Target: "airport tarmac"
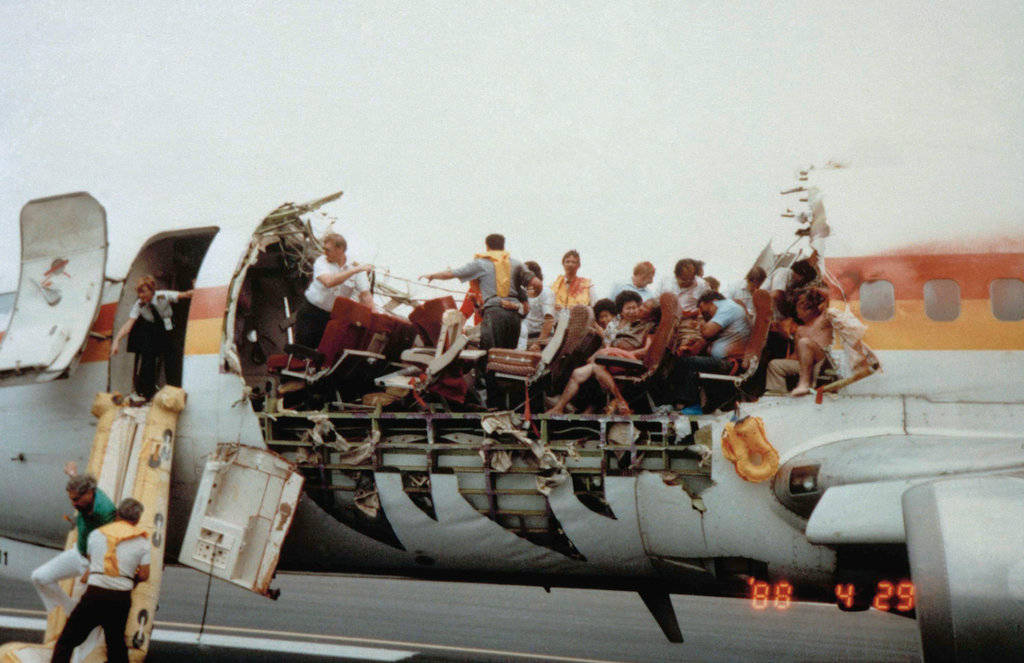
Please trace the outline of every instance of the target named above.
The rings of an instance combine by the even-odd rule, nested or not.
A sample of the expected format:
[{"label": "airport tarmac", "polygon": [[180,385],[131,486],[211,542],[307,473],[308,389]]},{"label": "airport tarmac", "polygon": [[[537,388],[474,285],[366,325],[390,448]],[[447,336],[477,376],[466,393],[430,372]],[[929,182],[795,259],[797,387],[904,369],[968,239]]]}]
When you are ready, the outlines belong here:
[{"label": "airport tarmac", "polygon": [[[167,568],[149,663],[180,661],[414,661],[603,662],[710,661],[921,661],[919,637],[914,620],[876,612],[842,613],[833,605],[802,603],[783,610],[755,611],[748,600],[676,596],[672,599],[686,642],[668,643],[636,594],[619,591],[553,589],[549,594],[540,588],[419,581],[369,577],[280,574],[273,585],[283,591],[276,603],[215,580],[208,587],[207,577],[187,568]],[[44,617],[31,584],[3,578],[0,583],[0,642],[15,639],[39,641]],[[201,639],[198,632],[206,611]]]}]

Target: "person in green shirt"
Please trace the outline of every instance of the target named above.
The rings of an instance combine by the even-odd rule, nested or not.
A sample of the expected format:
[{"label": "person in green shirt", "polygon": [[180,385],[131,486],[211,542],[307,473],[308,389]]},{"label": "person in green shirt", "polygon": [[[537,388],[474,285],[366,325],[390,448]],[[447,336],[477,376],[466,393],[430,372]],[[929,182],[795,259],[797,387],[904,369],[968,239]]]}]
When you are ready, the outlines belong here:
[{"label": "person in green shirt", "polygon": [[65,467],[65,472],[70,477],[66,488],[69,499],[76,510],[77,545],[61,553],[32,572],[31,579],[48,613],[57,606],[64,606],[65,612],[70,613],[76,603],[59,585],[60,581],[82,575],[88,567],[86,548],[88,536],[94,530],[113,521],[116,513],[116,507],[105,493],[97,487],[96,479],[89,474],[77,474],[77,468],[74,462],[69,462]]}]

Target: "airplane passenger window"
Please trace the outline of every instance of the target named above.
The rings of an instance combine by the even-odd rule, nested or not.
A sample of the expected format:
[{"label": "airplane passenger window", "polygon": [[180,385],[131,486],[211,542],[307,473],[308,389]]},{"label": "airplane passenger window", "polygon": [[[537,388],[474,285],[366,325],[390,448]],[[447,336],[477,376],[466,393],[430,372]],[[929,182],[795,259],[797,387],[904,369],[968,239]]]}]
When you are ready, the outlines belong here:
[{"label": "airplane passenger window", "polygon": [[1017,279],[1007,278],[993,280],[990,284],[990,301],[993,315],[1000,321],[1019,321],[1024,320],[1024,281]]},{"label": "airplane passenger window", "polygon": [[894,314],[895,305],[894,288],[891,282],[883,280],[875,280],[862,283],[859,290],[860,304],[860,313],[867,321],[883,321],[890,320]]},{"label": "airplane passenger window", "polygon": [[924,285],[924,296],[925,312],[930,319],[936,321],[952,321],[958,318],[960,314],[960,288],[956,281],[949,279],[937,279],[928,281]]}]

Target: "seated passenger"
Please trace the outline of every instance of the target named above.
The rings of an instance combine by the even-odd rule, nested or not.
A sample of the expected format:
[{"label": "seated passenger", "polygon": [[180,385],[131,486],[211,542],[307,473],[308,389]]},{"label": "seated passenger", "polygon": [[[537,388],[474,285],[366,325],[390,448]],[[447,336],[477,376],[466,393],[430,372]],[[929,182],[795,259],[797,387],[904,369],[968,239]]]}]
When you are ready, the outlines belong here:
[{"label": "seated passenger", "polygon": [[654,289],[647,287],[652,284],[656,271],[654,265],[648,261],[644,261],[639,263],[634,267],[632,279],[628,282],[619,282],[614,285],[610,294],[610,299],[614,300],[620,292],[627,290],[633,291],[639,294],[644,301],[650,300],[656,298],[656,294]]},{"label": "seated passenger", "polygon": [[802,396],[809,393],[814,375],[825,357],[825,351],[833,343],[832,327],[825,312],[828,306],[828,298],[818,288],[810,288],[803,291],[797,301],[797,313],[800,323],[794,332],[795,356],[791,358],[773,360],[769,363],[767,381],[767,392],[777,394],[786,392],[786,377],[790,375],[798,375],[799,379],[795,388],[790,392],[790,396]]},{"label": "seated passenger", "polygon": [[[698,299],[698,309],[704,321],[699,328],[700,340],[693,342],[688,349],[694,356],[683,356],[675,359],[669,379],[669,392],[675,404],[683,406],[682,414],[701,414],[699,372],[731,374],[745,363],[743,356],[751,331],[751,327],[743,307],[715,292],[706,292]],[[697,354],[710,342],[710,354]]]},{"label": "seated passenger", "polygon": [[767,279],[768,286],[763,287],[770,293],[772,300],[772,320],[760,362],[756,372],[745,387],[745,392],[754,397],[761,395],[765,390],[768,364],[775,359],[786,358],[791,352],[791,324],[786,321],[796,316],[795,304],[798,292],[808,286],[818,287],[822,284],[816,268],[817,254],[813,253],[809,258],[796,261],[789,267],[779,267],[771,271]]},{"label": "seated passenger", "polygon": [[650,335],[653,325],[650,321],[642,319],[644,312],[640,294],[627,290],[619,294],[616,300],[620,321],[615,337],[610,346],[599,350],[591,357],[587,364],[574,370],[568,383],[556,403],[548,410],[549,414],[562,413],[567,405],[576,395],[582,385],[593,377],[612,398],[608,408],[611,413],[629,414],[629,409],[609,370],[594,361],[597,356],[612,356],[633,359],[641,359],[650,347],[652,339]]},{"label": "seated passenger", "polygon": [[597,301],[594,306],[595,326],[594,331],[603,337],[605,346],[610,345],[615,333],[617,312],[618,312],[614,301],[610,299],[605,298]]},{"label": "seated passenger", "polygon": [[564,254],[562,261],[564,274],[559,276],[551,285],[551,289],[554,295],[556,311],[576,305],[592,306],[596,299],[594,292],[594,287],[590,279],[579,277],[577,273],[581,263],[579,253],[575,250],[570,250]]},{"label": "seated passenger", "polygon": [[[688,258],[677,261],[674,270],[674,275],[671,280],[663,279],[659,287],[659,294],[670,293],[676,296],[679,303],[680,318],[675,328],[669,347],[672,353],[677,355],[688,354],[693,342],[701,339],[697,319],[699,315],[697,304],[699,297],[710,290],[704,280],[697,275],[698,267],[704,264]],[[655,303],[648,302],[648,306]]]},{"label": "seated passenger", "polygon": [[753,293],[760,289],[766,278],[766,272],[762,267],[754,266],[748,272],[744,281],[734,283],[728,290],[726,294],[727,298],[731,299],[742,305],[747,312],[748,318],[753,319],[754,315]]},{"label": "seated passenger", "polygon": [[709,290],[707,283],[697,275],[698,261],[687,258],[677,261],[674,270],[674,276],[670,279],[663,279],[659,287],[659,294],[669,292],[677,296],[683,318],[697,318],[699,314],[697,305],[700,296]]},{"label": "seated passenger", "polygon": [[518,349],[523,350],[539,351],[550,336],[554,323],[554,296],[551,290],[543,287],[543,277],[541,268],[536,261],[527,261],[523,264],[536,278],[526,285],[528,311],[521,329]]},{"label": "seated passenger", "polygon": [[813,253],[809,258],[798,260],[789,267],[779,267],[772,271],[767,289],[771,294],[776,313],[774,319],[779,320],[795,317],[796,312],[795,308],[798,295],[805,287],[823,287],[822,281],[817,269],[817,253]]},{"label": "seated passenger", "polygon": [[298,344],[315,349],[319,345],[337,297],[353,299],[372,309],[373,299],[366,273],[373,270],[373,266],[346,262],[347,241],[340,234],[328,233],[322,240],[324,253],[315,260],[313,266],[313,277],[305,293],[305,300],[297,311],[295,327],[295,339]]}]

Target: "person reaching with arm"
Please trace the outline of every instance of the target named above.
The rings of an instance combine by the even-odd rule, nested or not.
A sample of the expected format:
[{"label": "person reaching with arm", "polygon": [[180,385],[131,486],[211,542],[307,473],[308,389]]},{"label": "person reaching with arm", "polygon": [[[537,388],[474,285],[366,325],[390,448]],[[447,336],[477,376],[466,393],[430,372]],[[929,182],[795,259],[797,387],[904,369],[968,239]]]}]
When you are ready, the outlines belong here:
[{"label": "person reaching with arm", "polygon": [[136,583],[148,580],[150,572],[150,545],[147,532],[137,526],[144,506],[134,498],[126,498],[118,504],[115,520],[92,531],[87,538],[88,567],[86,573],[86,591],[71,613],[55,645],[51,663],[67,663],[76,647],[84,641],[95,627],[102,626],[106,643],[108,663],[127,663],[128,655],[125,640],[125,627],[131,607],[131,593]]},{"label": "person reaching with arm", "polygon": [[70,613],[75,604],[74,600],[59,586],[60,581],[80,576],[86,570],[87,541],[89,534],[95,529],[113,521],[116,509],[107,495],[97,487],[96,479],[89,474],[77,474],[77,465],[72,461],[65,464],[64,471],[69,477],[66,487],[68,498],[76,510],[75,524],[78,538],[74,547],[64,551],[32,572],[31,580],[48,613],[58,606],[63,607],[66,613]]},{"label": "person reaching with arm", "polygon": [[128,337],[127,350],[135,354],[135,361],[133,369],[133,390],[132,399],[150,400],[156,392],[158,378],[161,368],[167,364],[167,358],[171,348],[171,338],[170,333],[173,329],[173,303],[191,298],[194,291],[156,290],[156,279],[149,274],[139,278],[136,284],[137,299],[130,310],[128,319],[117,332],[111,344],[111,357],[119,354],[121,339]]},{"label": "person reaching with arm", "polygon": [[319,345],[328,322],[336,299],[342,297],[355,300],[373,310],[373,299],[367,274],[373,270],[373,265],[347,262],[347,243],[344,237],[335,233],[329,233],[323,237],[323,254],[314,261],[312,279],[305,292],[305,300],[296,313],[295,339],[298,344],[314,349]]}]

